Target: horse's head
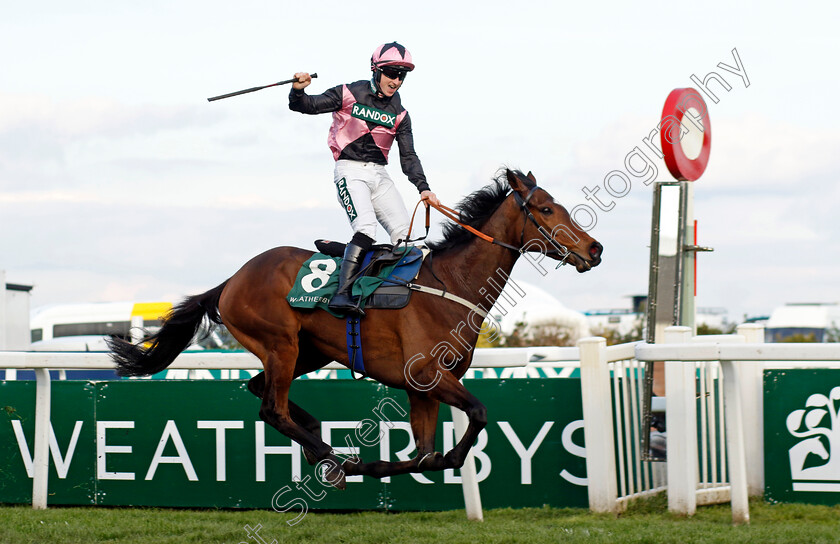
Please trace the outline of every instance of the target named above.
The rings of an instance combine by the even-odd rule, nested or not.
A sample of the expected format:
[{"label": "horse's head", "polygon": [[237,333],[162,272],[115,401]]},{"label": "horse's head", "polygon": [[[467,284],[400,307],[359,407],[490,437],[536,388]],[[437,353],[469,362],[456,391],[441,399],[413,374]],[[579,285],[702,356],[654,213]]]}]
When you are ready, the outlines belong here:
[{"label": "horse's head", "polygon": [[603,246],[575,224],[566,209],[560,204],[545,190],[537,186],[535,177],[529,172],[527,176],[518,171],[506,170],[507,180],[514,193],[514,197],[518,206],[525,218],[520,242],[526,251],[540,252],[562,263],[570,263],[580,272],[584,272],[600,264]]}]

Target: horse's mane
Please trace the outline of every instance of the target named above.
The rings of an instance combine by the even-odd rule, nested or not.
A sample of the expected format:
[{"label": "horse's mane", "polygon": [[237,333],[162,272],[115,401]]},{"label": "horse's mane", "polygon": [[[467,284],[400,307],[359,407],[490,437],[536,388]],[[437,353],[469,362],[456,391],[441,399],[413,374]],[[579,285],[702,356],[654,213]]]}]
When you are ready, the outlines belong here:
[{"label": "horse's mane", "polygon": [[[503,168],[499,170],[491,183],[464,198],[456,207],[459,212],[461,223],[479,229],[511,192],[507,179],[507,169]],[[428,247],[437,252],[446,251],[462,245],[474,239],[474,235],[460,226],[452,222],[446,222],[443,226],[443,238],[440,240],[428,242]],[[520,171],[514,172],[521,177],[526,177]]]}]

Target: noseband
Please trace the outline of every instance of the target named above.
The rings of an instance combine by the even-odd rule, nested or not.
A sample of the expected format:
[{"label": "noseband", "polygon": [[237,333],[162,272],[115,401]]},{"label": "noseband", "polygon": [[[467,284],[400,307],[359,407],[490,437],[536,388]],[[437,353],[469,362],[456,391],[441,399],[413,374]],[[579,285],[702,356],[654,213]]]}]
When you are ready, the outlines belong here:
[{"label": "noseband", "polygon": [[517,249],[511,246],[506,246],[521,253],[526,253],[524,235],[527,222],[531,221],[538,231],[554,248],[545,252],[544,255],[557,255],[559,262],[556,268],[566,264],[566,260],[571,253],[571,251],[556,240],[552,234],[539,224],[534,216],[528,208],[528,204],[533,195],[540,187],[535,184],[524,198],[516,191],[512,192],[516,201],[524,215],[523,225],[520,237],[520,248]]}]

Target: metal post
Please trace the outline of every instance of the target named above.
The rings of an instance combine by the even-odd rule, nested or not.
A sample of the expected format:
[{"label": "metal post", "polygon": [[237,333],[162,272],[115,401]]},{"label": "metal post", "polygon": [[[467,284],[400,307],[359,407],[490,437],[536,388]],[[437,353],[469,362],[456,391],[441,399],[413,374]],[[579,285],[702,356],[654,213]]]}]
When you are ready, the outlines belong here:
[{"label": "metal post", "polygon": [[[698,478],[697,418],[696,407],[696,372],[694,363],[677,361],[665,361],[667,432],[667,455],[668,507],[671,512],[690,516],[696,512],[696,497]],[[665,343],[669,344],[678,343],[689,344],[692,337],[692,328],[683,326],[673,326],[665,329]]]},{"label": "metal post", "polygon": [[582,400],[584,423],[584,438],[586,445],[586,459],[589,506],[593,512],[617,512],[617,483],[614,436],[613,407],[609,370],[606,358],[606,339],[598,337],[579,339]]},{"label": "metal post", "polygon": [[[462,481],[462,487],[464,496],[466,512],[468,520],[483,521],[483,513],[479,488],[477,478],[474,456],[471,449],[467,455],[464,465],[460,470]],[[455,443],[457,444],[466,432],[469,422],[467,415],[462,411],[452,406],[451,409],[455,435]]]},{"label": "metal post", "polygon": [[683,189],[681,207],[681,222],[682,220],[679,257],[681,261],[682,271],[681,276],[682,286],[679,304],[680,314],[678,324],[692,328],[692,335],[696,334],[695,291],[696,278],[694,276],[694,263],[697,254],[693,251],[688,251],[686,247],[692,244],[694,236],[694,217],[693,213],[694,203],[694,184],[690,182],[681,182]]},{"label": "metal post", "polygon": [[32,503],[33,509],[47,509],[49,463],[50,404],[51,396],[51,384],[49,370],[44,368],[35,369],[36,379],[35,429],[33,461],[33,486]]}]

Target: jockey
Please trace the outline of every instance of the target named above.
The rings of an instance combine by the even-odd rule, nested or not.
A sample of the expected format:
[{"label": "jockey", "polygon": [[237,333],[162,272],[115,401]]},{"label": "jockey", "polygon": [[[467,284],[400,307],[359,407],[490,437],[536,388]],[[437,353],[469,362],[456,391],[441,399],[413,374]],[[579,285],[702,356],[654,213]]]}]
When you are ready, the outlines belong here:
[{"label": "jockey", "polygon": [[328,306],[335,311],[363,313],[351,296],[352,279],[360,270],[363,258],[375,240],[377,222],[381,223],[395,245],[406,238],[409,228],[409,215],[399,192],[385,169],[390,149],[395,139],[398,144],[402,171],[415,186],[425,204],[440,205],[437,197],[429,188],[420,161],[415,152],[410,117],[402,105],[398,91],[414,66],[411,54],[400,44],[393,42],[378,46],[371,57],[372,79],[336,86],[319,95],[308,95],[303,91],[311,82],[310,74],[303,72],[296,73],[289,97],[289,109],[307,114],[332,113],[334,119],[327,139],[335,161],[334,180],[340,205],[345,209],[354,234],[346,247],[340,271],[338,290]]}]

